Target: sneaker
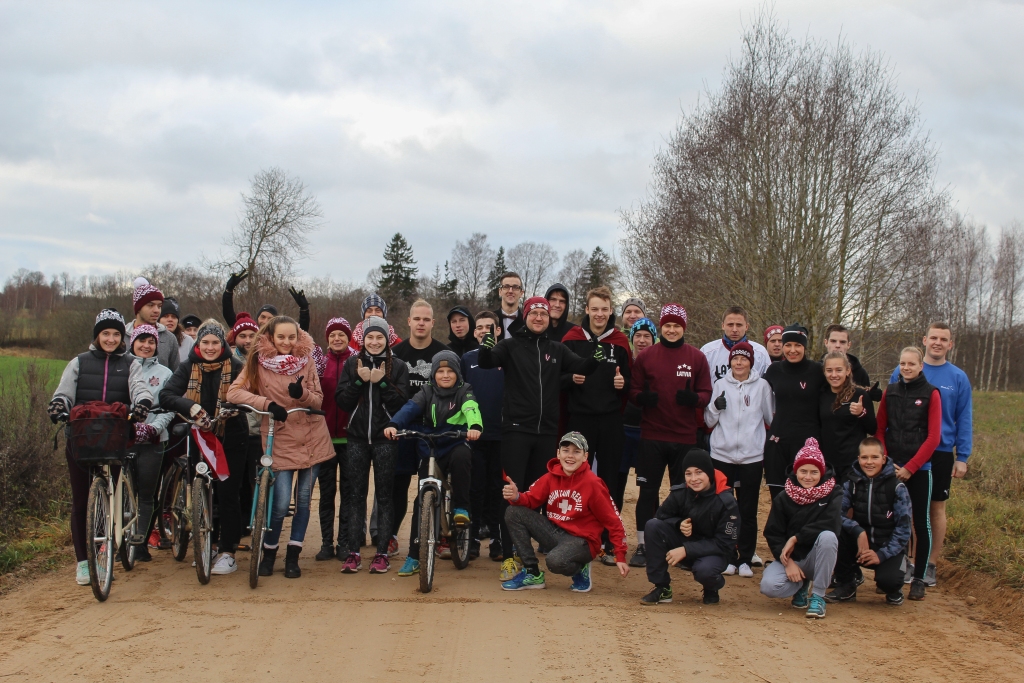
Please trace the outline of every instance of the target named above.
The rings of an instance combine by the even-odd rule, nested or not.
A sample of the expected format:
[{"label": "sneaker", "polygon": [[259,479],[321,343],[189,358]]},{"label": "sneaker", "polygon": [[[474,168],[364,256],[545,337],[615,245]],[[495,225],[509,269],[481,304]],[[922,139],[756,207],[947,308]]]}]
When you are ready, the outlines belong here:
[{"label": "sneaker", "polygon": [[750,566],[755,567],[763,567],[764,563],[762,559],[756,553],[751,556]]},{"label": "sneaker", "polygon": [[704,588],[703,593],[702,603],[706,605],[714,604],[718,604],[720,601],[719,591]]},{"label": "sneaker", "polygon": [[333,544],[328,545],[323,545],[320,551],[316,554],[314,559],[317,561],[325,561],[331,559],[335,557],[335,550]]},{"label": "sneaker", "polygon": [[738,571],[739,576],[743,578],[752,578],[754,575],[750,565],[744,563],[739,566]]},{"label": "sneaker", "polygon": [[892,593],[886,594],[886,604],[892,606],[899,606],[903,604],[904,600],[904,596],[902,590],[898,589]]},{"label": "sneaker", "polygon": [[512,580],[522,569],[522,565],[517,562],[514,558],[507,558],[502,563],[499,578],[500,581],[505,582]]},{"label": "sneaker", "polygon": [[226,553],[223,553],[212,567],[211,574],[218,575],[229,574],[235,572],[238,568],[234,558],[230,555]]},{"label": "sneaker", "polygon": [[865,580],[863,572],[861,567],[857,565],[855,573],[855,585],[859,586],[863,584]]},{"label": "sneaker", "polygon": [[599,558],[599,560],[603,565],[608,566],[616,566],[616,562],[615,558],[614,551],[610,551],[606,549],[603,553]]},{"label": "sneaker", "polygon": [[546,588],[544,572],[540,571],[535,575],[522,570],[510,580],[503,582],[501,586],[503,590],[512,591],[535,589],[542,589]]},{"label": "sneaker", "polygon": [[334,555],[337,560],[344,563],[348,556],[348,552],[346,551],[340,546],[336,546]]},{"label": "sneaker", "polygon": [[641,604],[647,606],[659,604],[667,604],[672,602],[673,595],[671,586],[655,586],[650,592],[641,598]]},{"label": "sneaker", "polygon": [[923,581],[927,587],[935,587],[937,584],[936,570],[937,571],[936,565],[932,563],[928,563]]},{"label": "sneaker", "polygon": [[145,543],[137,548],[135,558],[137,562],[148,562],[152,561],[152,555]]},{"label": "sneaker", "polygon": [[926,585],[924,581],[920,579],[914,579],[911,584],[909,595],[909,600],[919,601],[924,600],[926,596]]},{"label": "sneaker", "polygon": [[914,568],[914,564],[907,560],[904,578],[904,584],[911,584],[913,579]]},{"label": "sneaker", "polygon": [[590,591],[592,587],[591,572],[591,563],[586,563],[581,570],[572,576],[572,583],[570,591],[584,593]]},{"label": "sneaker", "polygon": [[419,572],[419,561],[411,557],[407,557],[398,572],[398,576],[403,577],[411,576]]},{"label": "sneaker", "polygon": [[456,526],[469,526],[471,523],[470,516],[467,510],[463,508],[456,508],[453,513],[453,521]]},{"label": "sneaker", "polygon": [[160,549],[160,539],[161,541],[160,533],[157,529],[153,529],[149,536],[147,543],[148,547],[154,549]]},{"label": "sneaker", "polygon": [[369,572],[373,574],[380,574],[387,573],[390,567],[390,563],[386,554],[381,554],[379,553],[375,555],[370,567]]},{"label": "sneaker", "polygon": [[723,575],[730,576],[737,574],[737,567],[733,564],[729,564],[723,572],[722,571]]},{"label": "sneaker", "polygon": [[82,586],[86,586],[90,585],[90,578],[88,565],[88,561],[82,561],[77,563],[76,574],[76,583]]},{"label": "sneaker", "polygon": [[815,594],[811,594],[808,608],[805,614],[806,618],[814,618],[821,619],[826,617],[826,602],[823,597]]},{"label": "sneaker", "polygon": [[831,603],[835,603],[847,601],[855,601],[857,594],[857,586],[854,584],[840,585],[836,586],[834,590],[826,593],[825,598],[826,602]]},{"label": "sneaker", "polygon": [[361,570],[362,566],[361,559],[361,554],[353,552],[348,554],[341,570],[342,573],[355,573]]},{"label": "sneaker", "polygon": [[631,567],[646,567],[645,545],[640,543],[627,564]]},{"label": "sneaker", "polygon": [[793,597],[791,602],[791,606],[796,609],[805,609],[809,606],[808,587],[809,582],[805,580],[799,590]]},{"label": "sneaker", "polygon": [[387,553],[388,557],[392,557],[399,554],[399,545],[397,537],[393,536],[390,540],[388,544]]},{"label": "sneaker", "polygon": [[435,549],[437,556],[442,559],[451,559],[451,550],[448,538],[442,538]]},{"label": "sneaker", "polygon": [[492,538],[489,544],[489,557],[492,561],[499,562],[503,561],[503,551],[500,540]]}]

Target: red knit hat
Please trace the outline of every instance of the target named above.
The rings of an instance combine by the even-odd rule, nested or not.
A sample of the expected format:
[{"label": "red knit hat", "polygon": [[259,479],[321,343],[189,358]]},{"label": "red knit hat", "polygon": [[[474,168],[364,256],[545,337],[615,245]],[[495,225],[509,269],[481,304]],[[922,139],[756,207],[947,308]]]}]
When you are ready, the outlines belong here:
[{"label": "red knit hat", "polygon": [[232,339],[240,332],[244,330],[250,330],[255,332],[259,332],[259,327],[255,320],[252,319],[249,313],[242,311],[237,314],[235,323],[231,330],[231,335]]},{"label": "red knit hat", "polygon": [[734,356],[741,356],[747,358],[752,367],[754,363],[754,351],[752,345],[748,342],[742,341],[734,344],[730,351],[729,360],[730,365]]},{"label": "red knit hat", "polygon": [[771,337],[777,334],[781,335],[784,330],[783,326],[779,325],[769,325],[764,331],[764,342],[766,345]]},{"label": "red knit hat", "polygon": [[147,279],[143,277],[139,277],[134,280],[133,303],[134,314],[138,314],[139,310],[148,303],[155,301],[163,302],[164,296],[157,288],[151,285]]},{"label": "red knit hat", "polygon": [[817,440],[812,437],[806,440],[805,444],[798,452],[794,460],[793,471],[795,472],[802,466],[808,464],[817,467],[821,475],[824,476],[826,469],[825,461]]},{"label": "red knit hat", "polygon": [[537,295],[526,300],[524,304],[523,313],[524,318],[531,310],[540,308],[548,312],[550,311],[549,302],[543,297]]},{"label": "red knit hat", "polygon": [[666,304],[662,309],[659,324],[659,328],[669,322],[680,324],[685,329],[687,325],[687,313],[682,305],[674,303]]},{"label": "red knit hat", "polygon": [[329,320],[326,326],[325,333],[325,337],[329,338],[331,333],[332,332],[338,330],[343,331],[351,342],[352,336],[351,326],[348,321],[342,317],[336,317]]}]

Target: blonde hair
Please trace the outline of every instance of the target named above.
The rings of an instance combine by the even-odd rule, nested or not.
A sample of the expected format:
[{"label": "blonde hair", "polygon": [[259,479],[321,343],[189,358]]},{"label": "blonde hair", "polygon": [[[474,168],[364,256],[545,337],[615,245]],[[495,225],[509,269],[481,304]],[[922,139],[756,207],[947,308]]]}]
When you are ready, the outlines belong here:
[{"label": "blonde hair", "polygon": [[851,401],[855,393],[856,387],[853,382],[852,375],[852,366],[846,354],[841,351],[832,351],[827,354],[822,363],[823,367],[830,360],[841,360],[847,371],[847,375],[843,385],[838,390],[832,407],[833,413],[843,404]]},{"label": "blonde hair", "polygon": [[433,317],[433,309],[430,303],[423,299],[418,299],[412,303],[409,310],[411,315],[412,309],[424,307],[429,309],[432,317]]},{"label": "blonde hair", "polygon": [[913,346],[909,346],[903,348],[900,353],[900,357],[906,353],[913,353],[917,355],[919,363],[923,365],[924,359],[924,353],[919,347]]}]

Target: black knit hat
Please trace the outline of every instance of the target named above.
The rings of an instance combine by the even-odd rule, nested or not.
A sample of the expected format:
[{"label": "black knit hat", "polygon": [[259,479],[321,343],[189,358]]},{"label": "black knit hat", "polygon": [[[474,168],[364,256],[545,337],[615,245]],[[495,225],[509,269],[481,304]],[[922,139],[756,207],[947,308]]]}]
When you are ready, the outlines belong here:
[{"label": "black knit hat", "polygon": [[264,304],[257,312],[257,318],[264,312],[269,312],[272,316],[276,317],[279,315],[278,310],[276,307],[270,304]]},{"label": "black knit hat", "polygon": [[682,464],[682,469],[684,473],[689,467],[695,467],[707,474],[711,482],[712,489],[713,488],[715,479],[713,462],[709,453],[703,449],[693,448],[684,457]]},{"label": "black knit hat", "polygon": [[193,314],[189,314],[180,319],[179,323],[182,328],[197,327],[197,328],[202,324],[202,320],[197,315]]},{"label": "black knit hat", "polygon": [[163,301],[160,316],[162,318],[167,315],[174,315],[175,317],[180,319],[181,315],[180,310],[180,306],[174,297],[166,297]]},{"label": "black knit hat", "polygon": [[101,331],[107,329],[114,329],[120,332],[123,339],[126,334],[126,327],[124,319],[118,311],[114,308],[105,308],[100,311],[95,320],[93,331],[93,339],[96,339]]},{"label": "black knit hat", "polygon": [[782,337],[783,344],[790,342],[795,342],[801,344],[806,348],[808,344],[808,332],[806,328],[799,323],[795,323],[788,326],[783,330]]}]

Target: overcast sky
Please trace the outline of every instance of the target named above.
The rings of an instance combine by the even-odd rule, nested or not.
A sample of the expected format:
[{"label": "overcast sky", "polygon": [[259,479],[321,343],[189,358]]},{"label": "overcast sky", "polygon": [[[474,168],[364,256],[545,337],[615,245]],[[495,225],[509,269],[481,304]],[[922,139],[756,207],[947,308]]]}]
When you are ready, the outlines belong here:
[{"label": "overcast sky", "polygon": [[[249,176],[274,164],[303,179],[323,205],[325,223],[302,273],[361,283],[395,230],[408,236],[423,271],[448,258],[454,241],[480,230],[506,248],[525,239],[548,241],[559,251],[617,243],[618,213],[644,195],[653,156],[684,111],[694,105],[705,84],[714,88],[759,2],[454,2],[192,3],[5,2],[0,11],[0,279],[23,267],[51,273],[105,273],[165,260],[196,262],[201,251],[213,256],[237,217]],[[918,103],[941,154],[939,183],[950,187],[959,207],[981,223],[998,226],[1023,217],[1024,73],[1020,49],[1024,10],[1017,2],[779,2],[775,13],[797,33],[834,40],[842,33],[854,45],[883,51],[895,62],[901,88]]]}]

